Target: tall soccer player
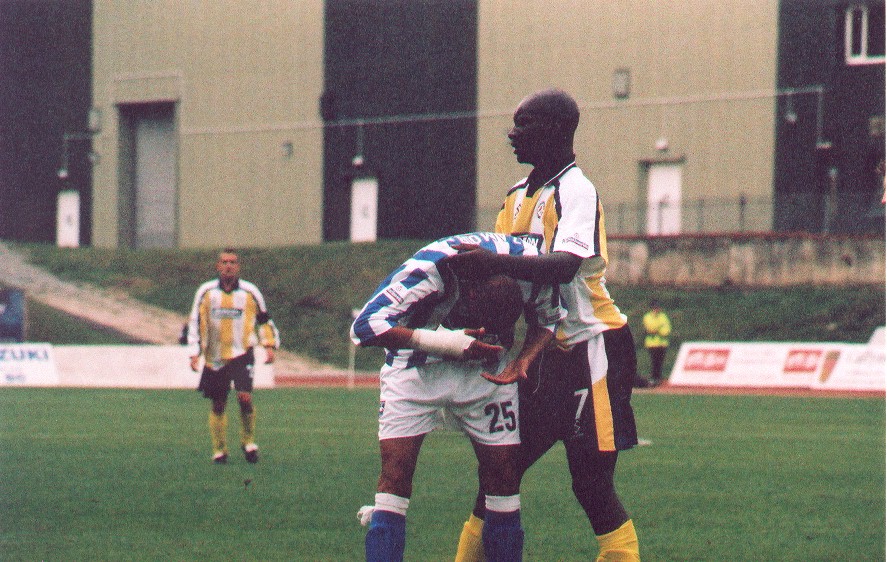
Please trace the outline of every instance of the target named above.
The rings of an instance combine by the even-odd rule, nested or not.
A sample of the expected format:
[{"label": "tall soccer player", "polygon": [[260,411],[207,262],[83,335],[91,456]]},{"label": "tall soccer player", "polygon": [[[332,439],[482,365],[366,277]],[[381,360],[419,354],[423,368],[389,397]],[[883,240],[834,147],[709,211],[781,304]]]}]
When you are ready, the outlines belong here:
[{"label": "tall soccer player", "polygon": [[[508,137],[519,163],[532,165],[532,172],[509,190],[496,222],[496,232],[536,239],[541,255],[507,256],[468,246],[450,261],[452,270],[462,279],[498,273],[534,282],[557,284],[568,314],[557,331],[557,346],[546,350],[526,381],[520,383],[521,432],[520,469],[522,474],[558,441],[564,442],[575,495],[590,521],[599,545],[599,561],[639,561],[639,547],[635,529],[615,490],[614,477],[618,452],[637,445],[635,418],[630,402],[636,371],[635,343],[627,322],[605,286],[604,276],[608,260],[603,208],[595,188],[577,165],[573,142],[580,116],[577,102],[563,90],[549,89],[530,94],[518,105]],[[456,560],[481,560],[483,555],[476,537],[485,526],[483,502],[477,500],[473,514],[464,526]]]},{"label": "tall soccer player", "polygon": [[[522,559],[523,533],[520,521],[519,479],[515,459],[519,438],[519,411],[515,381],[526,376],[526,369],[549,341],[564,312],[550,286],[544,287],[498,275],[459,282],[446,265],[460,244],[475,244],[491,252],[507,255],[538,255],[537,247],[520,239],[499,234],[477,233],[444,238],[422,248],[381,282],[354,322],[350,333],[355,344],[387,348],[387,355],[380,374],[379,444],[382,464],[374,504],[360,509],[361,522],[370,526],[365,538],[366,560],[376,562],[402,561],[405,548],[406,514],[412,492],[412,480],[424,436],[443,425],[442,411],[470,438],[477,459],[487,523],[482,538],[489,560],[514,561]],[[515,322],[523,314],[527,322],[527,334],[516,356],[504,352],[513,347]]]},{"label": "tall soccer player", "polygon": [[256,411],[252,401],[254,357],[254,346],[261,345],[266,349],[266,363],[274,362],[275,351],[279,346],[279,332],[270,318],[262,294],[254,284],[239,278],[240,262],[237,252],[230,248],[220,252],[216,265],[218,278],[202,284],[196,292],[189,319],[187,340],[190,351],[190,364],[193,371],[198,371],[201,355],[205,361],[198,388],[212,404],[209,416],[209,423],[214,463],[225,464],[228,458],[226,405],[228,394],[233,383],[240,409],[241,427],[241,448],[249,464],[258,462],[258,447],[255,441]]}]

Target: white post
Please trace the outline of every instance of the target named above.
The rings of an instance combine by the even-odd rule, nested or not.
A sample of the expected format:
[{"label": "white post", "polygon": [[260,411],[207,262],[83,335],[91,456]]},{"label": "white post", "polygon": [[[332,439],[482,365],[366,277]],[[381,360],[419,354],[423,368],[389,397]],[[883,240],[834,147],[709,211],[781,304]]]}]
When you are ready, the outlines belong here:
[{"label": "white post", "polygon": [[80,243],[80,194],[75,190],[64,190],[59,192],[57,200],[57,233],[56,235],[58,247],[79,247]]},{"label": "white post", "polygon": [[[349,337],[349,356],[348,365],[347,388],[352,390],[355,386],[355,375],[356,349],[357,347]],[[358,316],[361,310],[359,309],[351,309],[352,322]]]}]

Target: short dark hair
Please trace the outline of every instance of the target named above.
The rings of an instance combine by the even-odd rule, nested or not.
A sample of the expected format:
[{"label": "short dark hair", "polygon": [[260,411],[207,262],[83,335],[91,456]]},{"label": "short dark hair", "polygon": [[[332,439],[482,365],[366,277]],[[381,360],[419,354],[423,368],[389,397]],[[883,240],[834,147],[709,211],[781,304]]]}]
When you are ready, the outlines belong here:
[{"label": "short dark hair", "polygon": [[520,105],[526,105],[528,110],[545,116],[560,124],[564,132],[572,135],[578,127],[580,112],[578,105],[574,98],[564,90],[557,88],[548,88],[536,92],[527,97]]},{"label": "short dark hair", "polygon": [[492,321],[492,326],[484,326],[495,331],[510,331],[523,313],[524,302],[522,291],[516,279],[503,275],[494,275],[478,283],[478,289],[480,297],[480,304],[486,318]]}]

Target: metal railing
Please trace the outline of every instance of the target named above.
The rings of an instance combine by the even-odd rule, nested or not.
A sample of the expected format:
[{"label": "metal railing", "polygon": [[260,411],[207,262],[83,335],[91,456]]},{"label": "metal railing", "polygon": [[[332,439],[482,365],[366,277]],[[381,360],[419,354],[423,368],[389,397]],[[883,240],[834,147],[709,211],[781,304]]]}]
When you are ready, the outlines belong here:
[{"label": "metal railing", "polygon": [[837,197],[826,194],[801,194],[793,193],[767,197],[750,198],[742,195],[730,198],[703,198],[683,200],[678,203],[663,200],[657,204],[615,203],[605,208],[607,234],[612,235],[665,235],[695,233],[754,232],[779,231],[844,234],[884,233],[885,220],[884,205],[879,194],[865,193],[842,193]]}]

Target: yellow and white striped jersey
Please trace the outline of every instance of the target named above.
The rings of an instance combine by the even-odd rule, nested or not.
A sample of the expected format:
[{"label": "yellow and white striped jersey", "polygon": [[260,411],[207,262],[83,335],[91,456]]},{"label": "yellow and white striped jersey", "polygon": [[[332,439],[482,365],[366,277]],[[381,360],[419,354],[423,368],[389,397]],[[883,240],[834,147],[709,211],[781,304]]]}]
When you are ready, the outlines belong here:
[{"label": "yellow and white striped jersey", "polygon": [[243,355],[257,344],[278,348],[280,343],[279,332],[268,314],[264,299],[260,291],[254,284],[241,279],[237,281],[232,291],[226,292],[221,288],[219,279],[214,279],[201,285],[196,292],[189,319],[188,334],[189,356],[202,355],[209,367],[217,369],[232,359]]},{"label": "yellow and white striped jersey", "polygon": [[536,241],[541,253],[561,251],[580,256],[583,260],[577,273],[569,283],[560,285],[560,293],[567,315],[559,327],[557,336],[560,346],[568,347],[597,335],[605,330],[625,326],[627,317],[618,309],[606,288],[604,275],[608,260],[603,209],[594,186],[573,162],[532,193],[528,193],[527,177],[510,189],[497,219],[494,231]]}]

